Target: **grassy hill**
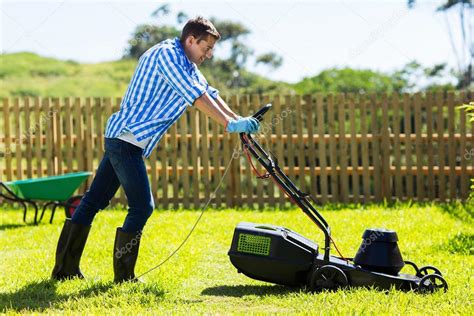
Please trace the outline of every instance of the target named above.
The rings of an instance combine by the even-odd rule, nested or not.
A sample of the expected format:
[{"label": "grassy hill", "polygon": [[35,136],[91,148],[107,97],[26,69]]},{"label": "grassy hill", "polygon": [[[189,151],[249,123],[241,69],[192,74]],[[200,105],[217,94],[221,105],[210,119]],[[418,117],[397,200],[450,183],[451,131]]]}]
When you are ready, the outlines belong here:
[{"label": "grassy hill", "polygon": [[[62,97],[69,96],[116,97],[123,96],[137,63],[134,59],[121,60],[91,64],[83,64],[68,60],[64,61],[40,56],[35,53],[24,53],[0,54],[0,61],[0,97],[33,96],[43,96]],[[210,83],[220,90],[222,94],[231,93],[239,93],[264,91],[268,93],[276,91],[282,93],[291,91],[291,85],[281,82],[275,82],[249,72],[244,72],[242,75],[248,83],[250,87],[237,90],[230,90],[224,81],[215,74],[206,69],[202,69]]]}]

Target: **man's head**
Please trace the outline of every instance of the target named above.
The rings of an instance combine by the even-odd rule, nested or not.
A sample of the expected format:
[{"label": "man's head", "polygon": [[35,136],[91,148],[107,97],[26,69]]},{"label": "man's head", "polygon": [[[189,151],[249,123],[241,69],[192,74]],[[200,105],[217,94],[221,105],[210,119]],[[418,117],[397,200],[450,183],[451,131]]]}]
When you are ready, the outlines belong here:
[{"label": "man's head", "polygon": [[206,59],[210,59],[212,56],[214,46],[216,42],[221,37],[213,24],[208,20],[199,16],[190,20],[189,20],[183,28],[180,40],[187,56],[191,61],[199,65]]}]

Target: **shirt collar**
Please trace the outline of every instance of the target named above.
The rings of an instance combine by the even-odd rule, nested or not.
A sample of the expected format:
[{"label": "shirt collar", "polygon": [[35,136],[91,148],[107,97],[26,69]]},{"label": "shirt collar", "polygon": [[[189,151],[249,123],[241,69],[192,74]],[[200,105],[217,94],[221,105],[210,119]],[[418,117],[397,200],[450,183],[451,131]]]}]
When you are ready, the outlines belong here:
[{"label": "shirt collar", "polygon": [[180,41],[180,39],[179,37],[175,37],[174,41],[176,46],[180,52],[184,57],[185,60],[188,67],[189,68],[193,68],[195,67],[193,62],[189,59],[185,53],[184,49]]}]

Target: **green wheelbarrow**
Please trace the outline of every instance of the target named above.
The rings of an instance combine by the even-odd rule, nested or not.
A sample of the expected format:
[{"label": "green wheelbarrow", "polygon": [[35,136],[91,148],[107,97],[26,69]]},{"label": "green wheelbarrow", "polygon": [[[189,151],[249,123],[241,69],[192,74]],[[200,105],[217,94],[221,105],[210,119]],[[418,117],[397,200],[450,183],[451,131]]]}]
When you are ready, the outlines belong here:
[{"label": "green wheelbarrow", "polygon": [[[35,210],[34,221],[35,226],[41,221],[47,208],[51,205],[52,211],[50,221],[52,223],[56,208],[63,205],[65,211],[66,217],[70,218],[81,201],[82,195],[71,196],[76,190],[92,173],[90,172],[77,172],[62,175],[6,182],[0,182],[0,197],[12,202],[17,202],[21,204],[24,210],[23,221],[26,222],[27,206],[29,204],[33,206]],[[40,218],[38,219],[38,201],[45,202],[43,206]]]}]

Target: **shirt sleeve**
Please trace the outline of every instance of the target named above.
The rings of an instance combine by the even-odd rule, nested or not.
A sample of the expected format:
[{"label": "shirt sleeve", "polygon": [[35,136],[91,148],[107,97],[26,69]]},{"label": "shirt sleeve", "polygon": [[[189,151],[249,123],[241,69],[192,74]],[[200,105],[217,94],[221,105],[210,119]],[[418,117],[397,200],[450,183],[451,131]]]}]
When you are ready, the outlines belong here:
[{"label": "shirt sleeve", "polygon": [[215,88],[209,85],[208,84],[207,91],[208,93],[212,98],[217,99],[217,98],[219,94],[219,90],[218,90]]},{"label": "shirt sleeve", "polygon": [[162,49],[157,57],[157,67],[158,71],[171,87],[191,105],[195,102],[194,101],[206,92],[206,88],[194,79],[191,76],[178,61],[177,57],[171,49]]},{"label": "shirt sleeve", "polygon": [[212,98],[217,99],[217,98],[219,94],[219,90],[218,90],[210,85],[209,84],[204,76],[200,71],[199,69],[196,69],[199,79],[200,83],[205,87],[206,91]]}]

